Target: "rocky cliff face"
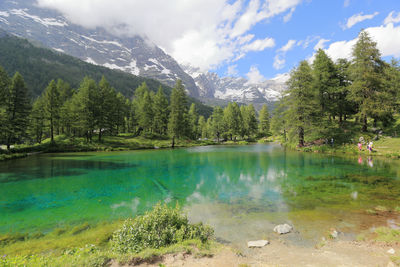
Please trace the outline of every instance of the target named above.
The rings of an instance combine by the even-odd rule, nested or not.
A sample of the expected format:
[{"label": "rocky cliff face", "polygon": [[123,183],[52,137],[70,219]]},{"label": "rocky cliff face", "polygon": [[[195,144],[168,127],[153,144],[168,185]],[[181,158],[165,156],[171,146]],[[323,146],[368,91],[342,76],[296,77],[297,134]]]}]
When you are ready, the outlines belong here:
[{"label": "rocky cliff face", "polygon": [[185,73],[174,59],[150,41],[138,36],[131,38],[120,37],[112,35],[104,30],[99,28],[92,30],[81,27],[70,23],[60,14],[51,10],[36,7],[33,0],[16,1],[6,0],[0,1],[0,27],[9,32],[21,37],[36,41],[46,46],[65,53],[79,58],[90,63],[107,67],[158,80],[167,85],[173,86],[177,79],[181,79],[185,86],[191,96],[198,96],[198,90],[192,77]]},{"label": "rocky cliff face", "polygon": [[204,98],[215,98],[230,101],[234,101],[246,103],[263,103],[278,100],[281,95],[286,88],[285,82],[287,81],[289,75],[285,74],[275,79],[269,80],[259,83],[250,83],[247,79],[240,77],[219,77],[216,73],[210,72],[206,72],[204,73],[200,72],[198,68],[187,66],[183,66],[183,69],[193,77],[199,90],[199,95]]}]

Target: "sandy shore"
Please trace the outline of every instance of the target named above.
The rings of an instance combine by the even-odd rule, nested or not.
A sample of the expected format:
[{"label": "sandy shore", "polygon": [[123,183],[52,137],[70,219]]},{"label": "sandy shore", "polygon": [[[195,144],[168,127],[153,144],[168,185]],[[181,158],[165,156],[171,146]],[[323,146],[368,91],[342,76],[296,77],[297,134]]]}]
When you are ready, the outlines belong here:
[{"label": "sandy shore", "polygon": [[[307,248],[274,242],[262,248],[238,250],[225,246],[212,256],[206,257],[198,257],[194,254],[183,254],[167,255],[159,259],[152,263],[144,263],[135,266],[161,266],[184,266],[259,266],[337,266],[382,266],[386,267],[391,266],[395,266],[390,257],[394,255],[387,252],[392,248],[396,251],[395,255],[400,255],[400,244],[390,246],[384,243],[370,242],[340,241],[331,241],[321,248]],[[125,265],[129,267],[134,265]]]}]

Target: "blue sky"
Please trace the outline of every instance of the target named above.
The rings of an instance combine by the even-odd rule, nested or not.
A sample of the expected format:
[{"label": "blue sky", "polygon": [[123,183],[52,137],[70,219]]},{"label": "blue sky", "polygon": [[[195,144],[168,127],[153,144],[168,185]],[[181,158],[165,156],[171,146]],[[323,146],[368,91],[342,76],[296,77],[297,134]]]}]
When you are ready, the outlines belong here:
[{"label": "blue sky", "polygon": [[132,35],[142,35],[171,55],[180,63],[198,67],[203,71],[215,71],[221,76],[239,76],[248,77],[252,83],[275,77],[280,74],[289,72],[300,60],[307,59],[311,62],[316,46],[325,49],[334,60],[341,57],[350,57],[351,49],[360,30],[365,28],[375,40],[385,59],[400,56],[400,0],[189,0],[95,0],[36,0],[39,6],[55,9],[61,12],[72,22],[91,28],[100,26],[115,34]]}]

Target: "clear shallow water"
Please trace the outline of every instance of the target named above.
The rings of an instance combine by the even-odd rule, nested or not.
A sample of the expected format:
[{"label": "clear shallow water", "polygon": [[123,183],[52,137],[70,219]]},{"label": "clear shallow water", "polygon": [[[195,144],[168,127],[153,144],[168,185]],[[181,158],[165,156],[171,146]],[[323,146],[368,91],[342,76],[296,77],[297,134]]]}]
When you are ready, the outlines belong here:
[{"label": "clear shallow water", "polygon": [[276,223],[290,222],[295,226],[296,234],[287,237],[294,240],[313,240],[332,227],[351,234],[378,223],[376,216],[368,215],[365,210],[380,205],[392,208],[400,205],[400,181],[397,163],[383,161],[353,158],[349,159],[310,153],[300,153],[283,149],[278,145],[253,145],[249,146],[215,146],[170,150],[156,150],[104,153],[41,154],[18,160],[0,163],[0,233],[12,231],[49,231],[55,227],[86,222],[93,223],[130,217],[144,212],[160,201],[172,203],[178,202],[184,207],[192,221],[206,221],[215,227],[217,236],[221,241],[234,242],[256,238],[273,238],[272,229]]}]

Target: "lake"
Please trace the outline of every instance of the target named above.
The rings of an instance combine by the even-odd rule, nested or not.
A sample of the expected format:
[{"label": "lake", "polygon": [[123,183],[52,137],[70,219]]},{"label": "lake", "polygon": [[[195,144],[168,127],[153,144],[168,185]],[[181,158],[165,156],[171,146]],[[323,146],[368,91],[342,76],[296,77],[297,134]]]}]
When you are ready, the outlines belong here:
[{"label": "lake", "polygon": [[276,224],[287,222],[294,225],[295,233],[286,237],[291,242],[302,244],[312,244],[333,227],[343,233],[344,238],[354,238],[361,230],[372,229],[376,226],[393,224],[392,219],[367,212],[379,205],[392,209],[400,205],[400,189],[399,162],[358,156],[347,158],[311,153],[301,153],[289,150],[275,144],[259,145],[243,146],[210,146],[179,149],[130,151],[126,152],[102,152],[51,154],[41,154],[22,159],[0,163],[0,233],[15,232],[51,231],[55,227],[85,223],[93,223],[128,218],[144,212],[160,201],[183,207],[192,222],[204,221],[215,227],[217,239],[227,243],[238,243],[252,239],[276,238],[272,230]]}]

